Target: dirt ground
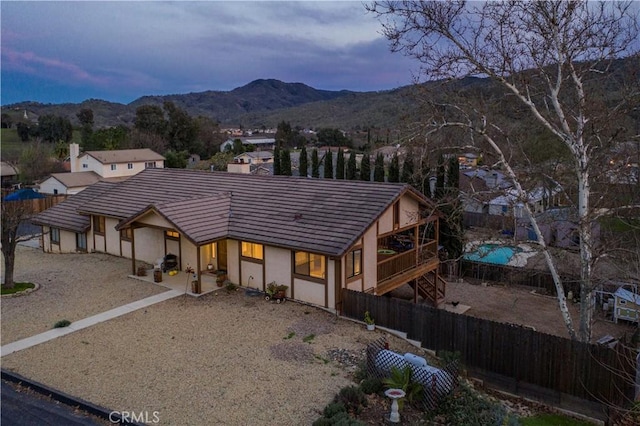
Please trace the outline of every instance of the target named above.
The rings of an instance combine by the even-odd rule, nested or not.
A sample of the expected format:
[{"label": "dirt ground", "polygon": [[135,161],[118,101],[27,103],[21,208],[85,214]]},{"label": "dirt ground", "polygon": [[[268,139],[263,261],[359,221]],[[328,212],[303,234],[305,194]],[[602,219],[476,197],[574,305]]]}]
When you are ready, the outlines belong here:
[{"label": "dirt ground", "polygon": [[[461,282],[449,281],[446,290],[445,302],[441,307],[454,312],[500,322],[517,324],[530,327],[540,332],[568,338],[569,336],[558,307],[556,297],[539,294],[529,288],[514,286],[507,286],[494,283],[484,284],[479,281],[465,280]],[[600,309],[596,313],[591,340],[595,342],[602,337],[608,335],[618,339],[631,336],[637,328],[634,324],[623,322],[616,324],[609,318],[605,319]],[[575,328],[578,329],[579,311],[579,305],[575,303],[570,303],[569,307]],[[410,298],[413,291],[408,285],[393,295],[404,298]]]}]

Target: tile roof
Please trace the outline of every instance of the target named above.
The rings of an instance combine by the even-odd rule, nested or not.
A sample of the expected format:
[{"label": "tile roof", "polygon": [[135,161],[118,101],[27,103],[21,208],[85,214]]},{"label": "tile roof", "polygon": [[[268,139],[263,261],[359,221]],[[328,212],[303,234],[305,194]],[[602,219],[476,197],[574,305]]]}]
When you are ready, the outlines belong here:
[{"label": "tile roof", "polygon": [[[147,169],[117,185],[99,197],[83,204],[79,211],[86,214],[94,214],[117,218],[129,222],[151,207],[181,228],[189,239],[202,243],[215,239],[224,225],[222,217],[226,212],[228,220],[227,237],[242,240],[333,255],[342,255],[384,211],[396,199],[407,191],[426,205],[429,201],[408,185],[402,184],[303,178],[282,176],[264,176],[179,169]],[[210,225],[212,230],[199,229]]]},{"label": "tile roof", "polygon": [[86,151],[80,155],[88,155],[94,158],[101,163],[105,164],[151,161],[162,160],[166,159],[161,155],[148,148],[142,149],[115,150],[107,151]]},{"label": "tile roof", "polygon": [[90,217],[78,214],[77,210],[81,206],[99,196],[116,185],[115,183],[107,182],[97,182],[77,194],[69,196],[66,200],[38,214],[31,219],[32,224],[54,227],[74,232],[84,232],[90,228]]},{"label": "tile roof", "polygon": [[100,181],[117,182],[127,179],[129,176],[116,177],[112,178],[104,178],[92,171],[86,171],[84,172],[74,172],[52,173],[49,177],[55,179],[62,183],[67,188],[75,188],[88,186]]}]

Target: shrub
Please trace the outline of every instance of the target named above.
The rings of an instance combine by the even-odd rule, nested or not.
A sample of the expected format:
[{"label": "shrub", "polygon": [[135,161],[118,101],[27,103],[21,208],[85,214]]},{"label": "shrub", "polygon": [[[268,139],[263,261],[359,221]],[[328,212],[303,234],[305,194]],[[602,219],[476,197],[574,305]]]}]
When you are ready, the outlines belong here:
[{"label": "shrub", "polygon": [[232,292],[236,290],[238,287],[237,285],[229,280],[226,280],[224,283],[225,287],[228,292]]},{"label": "shrub", "polygon": [[468,385],[461,384],[456,391],[444,399],[435,412],[430,414],[444,418],[446,424],[465,425],[472,426],[495,425],[515,426],[519,424],[518,419],[510,415],[505,408],[500,402],[491,400],[485,396],[481,395]]},{"label": "shrub", "polygon": [[367,406],[367,401],[366,397],[364,393],[358,386],[353,385],[341,389],[339,393],[335,398],[335,402],[339,402],[343,403],[347,411],[351,413],[358,414],[361,412],[363,406]]},{"label": "shrub", "polygon": [[54,325],[54,328],[63,328],[68,326],[72,323],[68,320],[64,319],[64,320],[57,321]]},{"label": "shrub", "polygon": [[360,389],[367,395],[374,394],[380,392],[383,388],[383,382],[379,379],[374,377],[370,377],[363,380],[360,385]]},{"label": "shrub", "polygon": [[333,402],[329,404],[328,404],[323,411],[323,416],[327,418],[331,418],[337,414],[338,413],[342,412],[346,412],[346,408],[344,404],[341,402]]}]

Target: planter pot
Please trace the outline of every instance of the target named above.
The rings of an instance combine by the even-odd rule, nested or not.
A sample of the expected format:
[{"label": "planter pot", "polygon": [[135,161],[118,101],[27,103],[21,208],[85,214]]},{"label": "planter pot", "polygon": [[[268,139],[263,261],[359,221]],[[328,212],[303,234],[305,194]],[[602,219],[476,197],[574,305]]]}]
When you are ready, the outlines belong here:
[{"label": "planter pot", "polygon": [[367,330],[371,331],[375,330],[375,324],[366,324],[367,328]]},{"label": "planter pot", "polygon": [[162,271],[158,269],[159,270],[154,270],[153,275],[154,279],[155,280],[153,281],[157,283],[162,282]]},{"label": "planter pot", "polygon": [[192,289],[192,293],[196,294],[200,294],[200,286],[198,281],[196,280],[195,280],[191,282]]}]

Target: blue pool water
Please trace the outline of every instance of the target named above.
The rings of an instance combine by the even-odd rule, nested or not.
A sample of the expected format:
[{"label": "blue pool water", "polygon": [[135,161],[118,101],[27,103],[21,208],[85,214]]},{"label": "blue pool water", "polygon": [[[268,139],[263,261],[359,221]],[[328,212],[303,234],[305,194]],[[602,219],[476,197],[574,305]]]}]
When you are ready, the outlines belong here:
[{"label": "blue pool water", "polygon": [[496,244],[483,244],[473,251],[464,254],[462,258],[473,261],[496,264],[505,265],[510,261],[514,254],[522,251],[520,247],[507,246]]}]

